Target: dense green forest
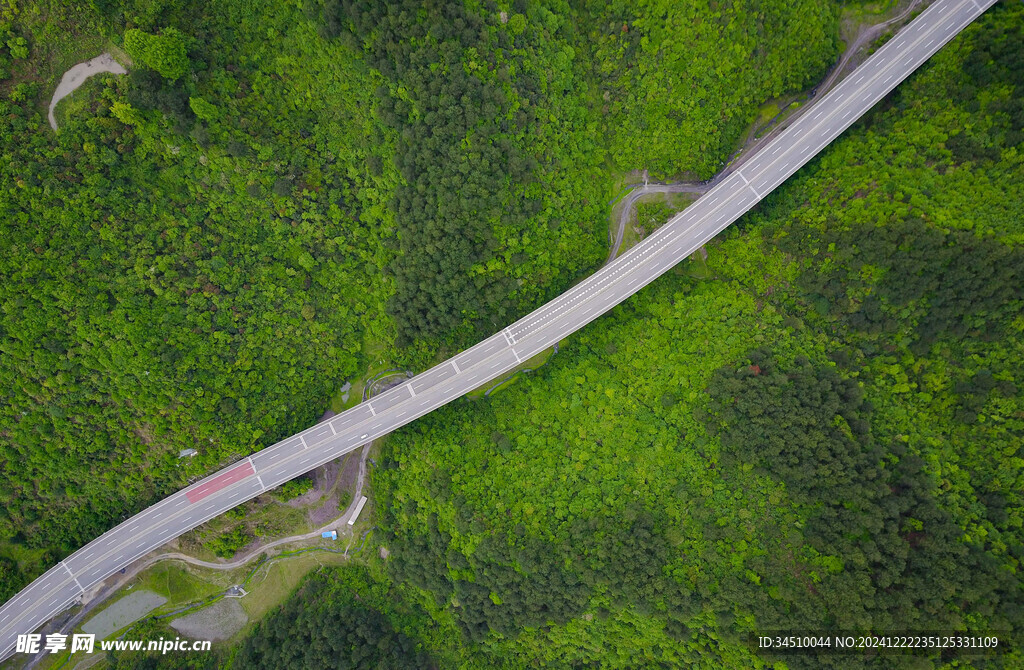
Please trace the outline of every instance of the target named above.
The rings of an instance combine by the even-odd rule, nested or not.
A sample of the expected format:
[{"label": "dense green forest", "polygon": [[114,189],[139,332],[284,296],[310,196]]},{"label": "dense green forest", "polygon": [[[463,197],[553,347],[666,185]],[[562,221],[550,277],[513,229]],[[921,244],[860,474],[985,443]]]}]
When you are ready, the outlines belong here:
[{"label": "dense green forest", "polygon": [[[706,13],[698,3],[577,5],[564,2],[393,3],[154,0],[27,0],[2,9],[0,39],[0,247],[0,378],[9,401],[0,406],[0,552],[4,594],[125,516],[218,466],[310,424],[340,385],[380,358],[414,369],[479,337],[563,290],[605,258],[607,204],[622,173],[648,167],[662,174],[708,174],[725,158],[762,101],[785,90],[812,85],[836,54],[837,8],[831,3],[735,2]],[[132,58],[128,76],[96,76],[57,108],[60,131],[49,129],[44,109],[63,70],[109,46]],[[678,109],[648,113],[650,100],[699,89],[700,114]],[[688,62],[712,58],[722,67],[699,78]],[[176,458],[185,447],[200,450],[195,459]],[[739,64],[759,62],[756,77]]]},{"label": "dense green forest", "polygon": [[[0,341],[0,380],[10,392],[0,420],[0,538],[62,553],[90,539],[117,519],[180,487],[190,477],[310,424],[338,382],[356,373],[364,337],[386,338],[392,327],[382,315],[388,278],[377,270],[388,256],[380,239],[390,228],[385,195],[399,178],[392,166],[372,175],[366,166],[371,155],[389,152],[390,136],[360,109],[371,104],[377,77],[347,47],[316,39],[316,27],[275,3],[247,4],[247,16],[228,5],[210,5],[188,39],[189,76],[172,80],[141,66],[124,78],[107,78],[54,135],[30,97],[2,101],[4,209]],[[178,450],[191,446],[201,451],[193,462],[177,461]],[[282,38],[273,44],[260,37],[279,29]],[[189,8],[180,6],[172,16],[188,17]]]},{"label": "dense green forest", "polygon": [[[565,288],[604,258],[606,208],[621,172],[646,168],[661,175],[713,175],[765,99],[813,84],[837,54],[838,6],[828,2],[436,3],[97,0],[87,2],[20,3],[0,15],[0,208],[0,381],[9,392],[0,414],[0,598],[61,555],[196,475],[311,423],[338,384],[366,366],[368,351],[413,368],[474,339]],[[487,400],[451,404],[391,436],[372,482],[386,562],[318,572],[225,658],[236,667],[648,667],[906,667],[906,657],[758,656],[746,645],[749,632],[776,629],[997,631],[1016,651],[988,658],[920,657],[917,667],[1020,667],[1024,497],[1024,316],[1024,153],[1024,7],[1002,2],[758,208],[708,247],[711,278],[700,280],[686,263],[575,336],[538,372]],[[72,39],[107,38],[134,59],[129,75],[93,80],[59,110],[60,132],[51,131],[42,112]],[[203,667],[211,660],[120,657],[114,667]],[[200,448],[194,460],[175,459],[184,447]]]},{"label": "dense green forest", "polygon": [[[459,626],[467,667],[773,667],[1020,667],[1024,604],[1020,565],[1024,555],[1024,396],[1022,392],[1024,227],[1020,53],[1024,53],[1024,6],[1005,3],[990,12],[790,182],[708,248],[711,279],[695,279],[686,263],[568,341],[543,369],[485,401],[450,404],[389,438],[374,484],[393,583],[416,586],[439,628]],[[1012,651],[985,656],[756,656],[746,644],[751,630],[996,630]]]},{"label": "dense green forest", "polygon": [[[836,7],[830,3],[736,3],[694,21],[699,3],[594,3],[578,13],[562,2],[513,2],[511,13],[496,6],[409,1],[388,3],[344,2],[324,8],[329,33],[366,46],[370,63],[393,83],[379,89],[381,117],[399,135],[395,159],[403,180],[393,199],[399,253],[390,264],[396,287],[389,304],[401,344],[456,332],[455,343],[466,345],[556,294],[603,257],[601,235],[607,196],[606,159],[621,168],[648,167],[660,174],[690,172],[709,177],[727,155],[763,100],[811,83],[821,76],[836,54]],[[677,95],[680,90],[698,92],[697,97]],[[705,67],[707,58],[716,58],[716,68]]]},{"label": "dense green forest", "polygon": [[442,637],[424,609],[402,599],[400,588],[391,585],[385,576],[374,574],[361,567],[345,567],[320,572],[307,579],[291,599],[262,622],[254,635],[246,639],[233,659],[232,667],[259,670],[276,670],[280,668],[394,668],[427,669],[439,667],[419,636],[432,636],[429,642],[435,645],[453,645],[455,636]]},{"label": "dense green forest", "polygon": [[767,100],[819,81],[838,54],[838,3],[803,0],[787,2],[668,0],[618,1],[589,3],[586,24],[588,48],[593,51],[605,130],[613,138],[609,148],[613,160],[620,166],[648,168],[655,177],[685,173],[701,179],[712,178],[735,147],[736,138],[755,120],[757,107]]}]

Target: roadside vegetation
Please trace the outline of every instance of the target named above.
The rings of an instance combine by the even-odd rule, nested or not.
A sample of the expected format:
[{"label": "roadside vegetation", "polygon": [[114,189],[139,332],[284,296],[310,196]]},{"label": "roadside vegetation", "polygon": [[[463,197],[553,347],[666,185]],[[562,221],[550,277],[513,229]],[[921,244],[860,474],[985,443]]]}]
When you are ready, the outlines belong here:
[{"label": "roadside vegetation", "polygon": [[[4,100],[3,224],[2,347],[0,378],[11,394],[1,409],[0,537],[51,551],[24,571],[27,577],[128,514],[184,485],[188,479],[314,422],[341,381],[357,373],[364,338],[388,340],[382,305],[388,278],[376,270],[387,253],[380,239],[391,228],[385,202],[396,175],[390,167],[376,176],[367,171],[369,154],[390,151],[386,134],[369,143],[378,126],[370,114],[376,77],[350,48],[317,38],[315,27],[290,5],[246,3],[245,21],[232,5],[206,6],[189,33],[189,75],[172,80],[142,66],[123,78],[110,77],[88,114],[75,114],[55,136],[31,98]],[[132,22],[151,35],[170,23],[184,23],[194,9],[178,4]],[[186,447],[200,450],[194,460],[176,458]],[[269,43],[266,31],[278,31],[281,39]]]},{"label": "roadside vegetation", "polygon": [[[62,4],[18,3],[5,13],[0,112],[1,247],[0,381],[11,397],[0,409],[0,541],[39,550],[18,571],[24,580],[128,515],[217,467],[311,424],[341,385],[369,364],[418,369],[554,296],[604,260],[604,217],[617,175],[648,161],[621,146],[698,147],[714,124],[716,144],[699,150],[723,158],[767,95],[811,84],[835,54],[836,7],[807,11],[776,0],[763,7],[776,29],[804,46],[794,54],[783,41],[760,46],[756,11],[738,4],[707,25],[689,20],[697,6],[617,5],[583,11],[560,2],[435,6],[421,13],[417,3],[134,1]],[[78,42],[132,57],[128,76],[102,76],[78,92],[56,135],[43,116],[51,87],[76,56]],[[650,95],[696,88],[707,92],[701,107],[705,125],[645,120]],[[720,59],[722,72],[697,81],[683,68],[660,74],[647,71],[658,58],[680,62],[695,57]],[[693,152],[676,152],[677,162],[657,168],[666,174],[708,172]],[[664,13],[697,50],[678,54],[686,39],[672,40],[657,26]],[[764,61],[764,76],[747,81],[735,68],[749,57]],[[713,25],[736,25],[726,41]],[[180,450],[198,448],[196,458],[178,460]],[[719,116],[738,119],[720,128]]]},{"label": "roadside vegetation", "polygon": [[788,2],[754,2],[746,0],[711,5],[697,0],[647,0],[639,2],[616,1],[591,4],[580,25],[593,60],[597,90],[602,99],[602,127],[612,139],[609,149],[612,161],[622,169],[647,168],[655,178],[685,175],[695,179],[708,179],[718,172],[748,126],[756,120],[764,102],[812,85],[824,76],[840,52],[838,33],[840,3],[799,0]]},{"label": "roadside vegetation", "polygon": [[[440,628],[455,619],[472,666],[485,667],[585,666],[762,667],[781,660],[789,668],[906,667],[903,657],[754,656],[746,642],[748,632],[767,629],[1000,630],[1013,645],[1021,640],[1024,595],[1018,571],[1024,555],[1021,445],[1024,437],[1021,367],[1022,253],[1021,70],[1012,66],[1024,47],[1024,9],[1004,4],[985,17],[758,209],[709,246],[708,279],[694,279],[685,264],[572,338],[543,369],[483,403],[465,401],[442,408],[389,438],[374,483],[392,582],[415,586],[439,608],[433,615]],[[1016,648],[992,659],[961,658],[960,667],[1017,667],[1023,660]],[[932,655],[922,668],[952,660]]]},{"label": "roadside vegetation", "polygon": [[[768,100],[814,85],[837,56],[840,4],[828,2],[660,2],[391,3],[134,1],[81,3],[48,13],[32,1],[11,10],[0,65],[0,209],[0,385],[10,393],[0,408],[0,585],[10,593],[80,544],[192,479],[314,422],[342,385],[367,370],[420,369],[560,292],[605,260],[607,206],[623,173],[646,167],[659,177],[709,177],[719,169]],[[366,568],[324,568],[275,609],[299,578],[288,582],[251,617],[264,621],[219,650],[234,667],[299,667],[352,656],[356,667],[768,666],[779,659],[753,656],[745,635],[763,629],[997,629],[1021,649],[1024,403],[1021,378],[1023,253],[1024,8],[1003,2],[795,177],[708,247],[708,258],[687,262],[564,343],[556,357],[491,397],[455,402],[388,437],[374,476],[374,561]],[[55,135],[46,124],[44,91],[71,49],[43,45],[50,21],[133,54],[131,74],[84,88]],[[187,538],[227,557],[257,534],[241,508]],[[121,655],[115,668],[201,666],[209,660]],[[859,667],[844,656],[789,657],[787,668]],[[669,210],[642,204],[638,224],[663,222]],[[1017,650],[992,667],[1024,663]]]}]

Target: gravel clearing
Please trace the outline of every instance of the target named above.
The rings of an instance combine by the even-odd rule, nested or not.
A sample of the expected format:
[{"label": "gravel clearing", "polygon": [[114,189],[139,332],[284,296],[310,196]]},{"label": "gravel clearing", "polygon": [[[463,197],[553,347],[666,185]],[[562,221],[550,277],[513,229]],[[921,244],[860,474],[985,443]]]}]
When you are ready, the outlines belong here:
[{"label": "gravel clearing", "polygon": [[176,619],[171,622],[170,626],[180,633],[191,638],[216,641],[228,639],[240,630],[248,621],[247,615],[236,598],[225,598],[196,612]]},{"label": "gravel clearing", "polygon": [[94,633],[98,639],[104,639],[113,633],[138,620],[167,601],[165,597],[151,591],[142,590],[134,592],[115,602],[83,624],[82,629],[87,633]]}]

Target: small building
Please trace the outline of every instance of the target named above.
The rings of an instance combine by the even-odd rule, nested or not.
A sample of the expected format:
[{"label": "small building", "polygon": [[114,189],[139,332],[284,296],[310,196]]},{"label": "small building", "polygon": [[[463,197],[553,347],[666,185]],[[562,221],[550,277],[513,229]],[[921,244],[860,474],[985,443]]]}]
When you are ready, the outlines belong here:
[{"label": "small building", "polygon": [[351,517],[348,521],[348,525],[353,525],[357,519],[367,501],[367,497],[362,495]]},{"label": "small building", "polygon": [[198,454],[197,450],[193,448],[187,448],[189,449],[184,449],[179,452],[179,459],[187,457],[193,457]]},{"label": "small building", "polygon": [[337,539],[337,532],[333,530],[329,531],[322,532],[322,537],[326,539],[335,540]]}]

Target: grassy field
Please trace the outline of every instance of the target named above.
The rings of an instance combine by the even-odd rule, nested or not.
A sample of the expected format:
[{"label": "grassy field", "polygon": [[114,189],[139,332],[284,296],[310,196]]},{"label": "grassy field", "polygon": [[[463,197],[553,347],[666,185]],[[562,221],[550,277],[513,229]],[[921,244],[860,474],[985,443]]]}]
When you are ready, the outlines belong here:
[{"label": "grassy field", "polygon": [[764,108],[764,113],[757,122],[753,131],[753,139],[759,139],[778,126],[788,118],[801,107],[806,95],[789,96],[785,99],[774,102]]},{"label": "grassy field", "polygon": [[[177,561],[167,561],[158,564],[139,575],[136,588],[150,590],[168,598],[168,602],[161,607],[161,611],[171,611],[186,604],[212,596],[230,585],[235,573],[202,570]],[[201,577],[199,571],[211,573],[209,576]],[[214,576],[219,578],[215,581],[211,580]]]},{"label": "grassy field", "polygon": [[[250,626],[259,620],[271,609],[285,600],[294,590],[305,575],[320,566],[342,564],[347,560],[340,554],[324,552],[312,552],[298,556],[272,562],[260,568],[250,581],[247,595],[239,600],[250,619]],[[244,630],[238,637],[244,637]]]},{"label": "grassy field", "polygon": [[712,274],[703,255],[698,251],[690,256],[687,260],[677,266],[681,270],[691,277],[698,279],[707,279],[712,277]]},{"label": "grassy field", "polygon": [[363,349],[363,358],[369,362],[364,373],[357,379],[350,380],[351,385],[347,391],[339,390],[331,399],[329,406],[331,411],[340,413],[357,405],[363,401],[363,395],[366,385],[379,374],[397,366],[388,358],[388,348],[379,341],[365,341]]}]

